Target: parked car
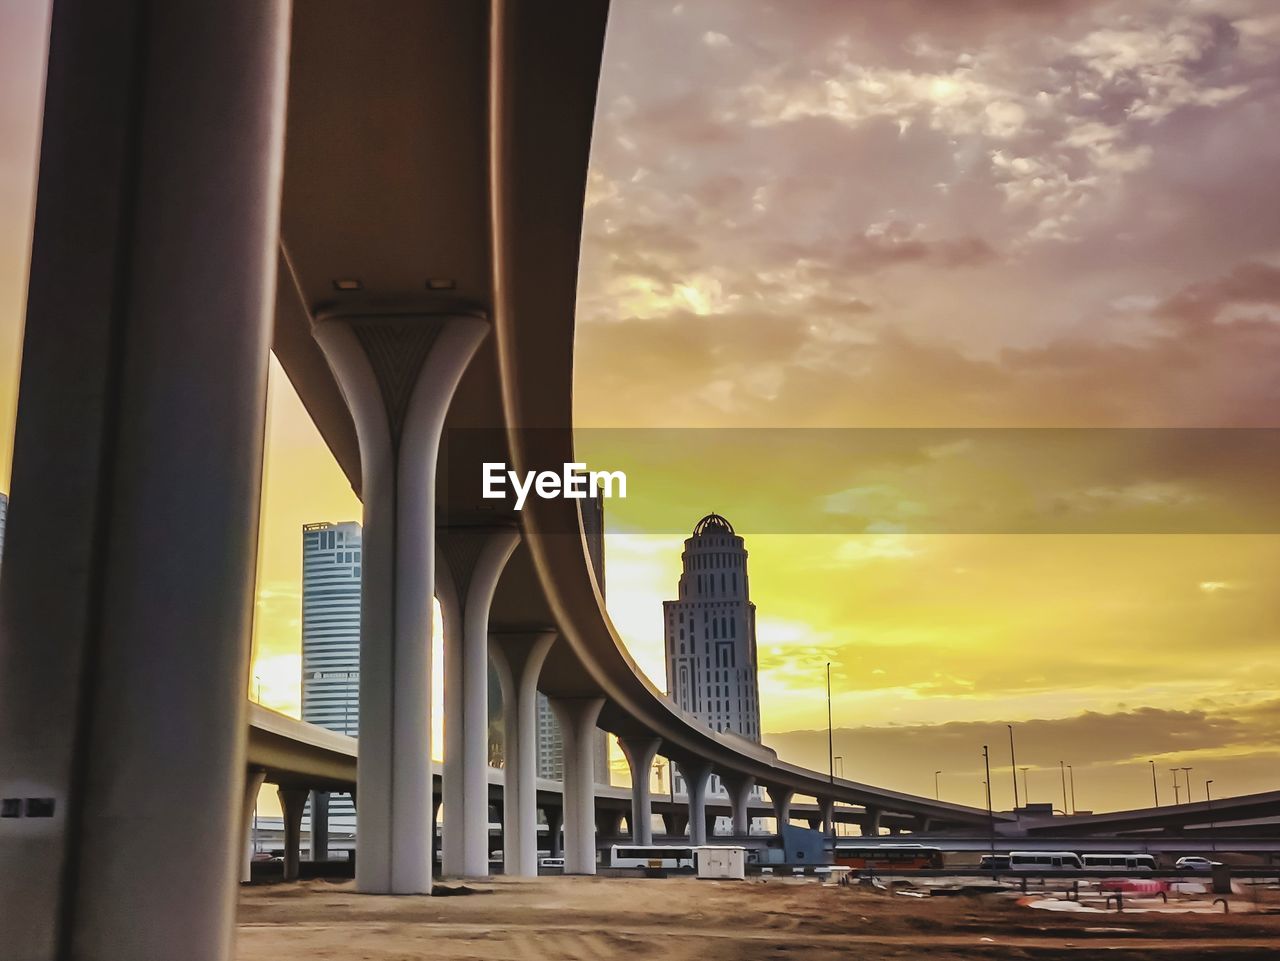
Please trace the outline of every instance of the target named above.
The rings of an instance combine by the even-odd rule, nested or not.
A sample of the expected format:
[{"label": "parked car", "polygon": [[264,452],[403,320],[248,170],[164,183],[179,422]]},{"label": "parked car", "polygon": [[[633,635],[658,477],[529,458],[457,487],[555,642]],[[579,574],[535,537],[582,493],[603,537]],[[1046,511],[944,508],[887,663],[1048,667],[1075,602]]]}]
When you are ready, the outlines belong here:
[{"label": "parked car", "polygon": [[1215,866],[1219,866],[1220,863],[1201,856],[1186,856],[1178,859],[1175,863],[1175,868],[1179,870],[1206,871],[1210,870]]}]

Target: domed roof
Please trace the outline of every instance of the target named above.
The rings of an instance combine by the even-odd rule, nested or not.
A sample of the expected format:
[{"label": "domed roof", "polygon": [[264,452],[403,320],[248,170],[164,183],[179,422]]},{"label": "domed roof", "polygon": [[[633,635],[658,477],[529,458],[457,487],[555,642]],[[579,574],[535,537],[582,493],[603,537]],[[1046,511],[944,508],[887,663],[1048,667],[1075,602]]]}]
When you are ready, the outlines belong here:
[{"label": "domed roof", "polygon": [[722,533],[730,535],[735,535],[734,528],[727,519],[716,513],[711,513],[699,520],[693,530],[693,536],[701,536],[705,534]]}]

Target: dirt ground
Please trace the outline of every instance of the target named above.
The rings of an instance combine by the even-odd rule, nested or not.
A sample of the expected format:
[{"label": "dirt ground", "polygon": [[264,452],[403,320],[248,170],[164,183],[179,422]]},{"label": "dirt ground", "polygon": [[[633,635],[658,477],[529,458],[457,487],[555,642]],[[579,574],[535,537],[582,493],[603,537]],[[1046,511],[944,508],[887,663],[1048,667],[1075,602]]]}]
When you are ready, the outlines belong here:
[{"label": "dirt ground", "polygon": [[1105,951],[1108,959],[1275,959],[1280,956],[1280,914],[1245,913],[1243,899],[1233,914],[1063,914],[1024,907],[1014,897],[997,895],[912,898],[888,892],[788,880],[720,882],[691,879],[545,878],[524,881],[499,879],[473,885],[478,895],[447,897],[367,897],[353,893],[351,883],[312,882],[251,887],[242,891],[238,931],[238,961],[462,961],[599,961],[650,958],[678,961],[753,961],[760,959],[974,959],[1084,959]]}]

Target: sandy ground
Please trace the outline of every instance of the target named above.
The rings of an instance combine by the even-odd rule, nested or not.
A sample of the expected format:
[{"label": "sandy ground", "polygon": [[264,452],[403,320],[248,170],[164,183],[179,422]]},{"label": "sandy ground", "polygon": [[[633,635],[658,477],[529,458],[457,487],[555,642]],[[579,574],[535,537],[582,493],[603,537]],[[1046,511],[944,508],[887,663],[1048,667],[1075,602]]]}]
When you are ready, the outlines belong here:
[{"label": "sandy ground", "polygon": [[1240,912],[1227,915],[1062,914],[1031,909],[1006,896],[909,898],[891,893],[786,880],[725,882],[670,879],[541,878],[535,881],[497,880],[473,885],[488,893],[455,897],[375,898],[354,894],[349,883],[318,882],[245,888],[241,898],[237,957],[242,961],[415,961],[419,959],[509,961],[599,961],[650,958],[678,961],[755,961],[759,959],[972,959],[1085,959],[1104,952],[1109,959],[1280,959],[1280,915]]}]

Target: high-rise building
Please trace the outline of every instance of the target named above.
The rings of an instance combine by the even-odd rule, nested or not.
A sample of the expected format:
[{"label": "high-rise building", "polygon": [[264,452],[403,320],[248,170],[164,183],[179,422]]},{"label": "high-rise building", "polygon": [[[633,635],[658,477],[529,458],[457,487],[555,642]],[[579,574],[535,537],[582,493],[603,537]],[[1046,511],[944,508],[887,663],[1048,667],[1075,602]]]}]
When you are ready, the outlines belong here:
[{"label": "high-rise building", "polygon": [[[701,518],[684,544],[677,599],[664,601],[664,627],[668,693],[679,707],[701,719],[716,731],[733,733],[758,743],[761,739],[757,658],[755,605],[750,601],[746,551],[743,540],[724,517],[714,513]],[[720,796],[724,793],[717,776],[713,778],[709,790]],[[676,789],[684,791],[683,782],[677,772]]]},{"label": "high-rise building", "polygon": [[[354,737],[359,733],[360,620],[361,610],[361,527],[357,522],[308,524],[303,527],[302,652],[303,693],[302,720]],[[330,801],[330,820],[337,827],[354,826],[355,813],[349,796],[338,796]]]},{"label": "high-rise building", "polygon": [[[557,721],[546,696],[540,692],[536,698],[538,731],[537,746],[537,777],[563,780],[563,738]],[[589,557],[597,584],[603,596],[605,587],[603,499],[597,495],[579,500],[582,523]],[[608,785],[611,780],[608,735],[603,731],[598,731],[595,749],[594,773],[596,782]]]}]

